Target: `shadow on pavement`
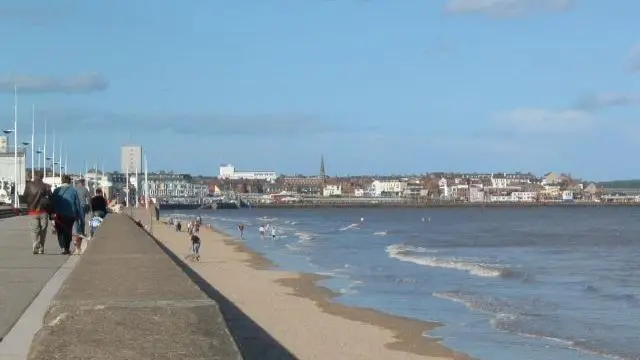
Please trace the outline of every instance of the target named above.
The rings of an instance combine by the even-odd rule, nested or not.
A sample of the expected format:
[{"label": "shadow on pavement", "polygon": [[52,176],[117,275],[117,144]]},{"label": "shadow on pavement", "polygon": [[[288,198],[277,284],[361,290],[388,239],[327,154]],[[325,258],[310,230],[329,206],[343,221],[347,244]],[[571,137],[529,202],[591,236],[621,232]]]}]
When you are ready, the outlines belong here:
[{"label": "shadow on pavement", "polygon": [[202,291],[218,304],[229,330],[245,360],[296,360],[298,359],[258,324],[198,274],[187,264],[151,234],[147,232],[155,241],[158,245],[184,272]]}]

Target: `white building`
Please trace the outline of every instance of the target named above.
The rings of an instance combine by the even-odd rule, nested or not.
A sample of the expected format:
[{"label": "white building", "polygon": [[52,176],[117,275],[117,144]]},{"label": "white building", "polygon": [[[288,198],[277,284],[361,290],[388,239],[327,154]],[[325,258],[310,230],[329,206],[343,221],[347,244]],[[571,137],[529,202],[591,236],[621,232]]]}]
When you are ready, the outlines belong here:
[{"label": "white building", "polygon": [[277,177],[276,172],[272,171],[237,171],[233,165],[229,164],[222,164],[219,168],[219,178],[223,179],[238,180],[246,179],[247,180],[257,180],[274,181]]},{"label": "white building", "polygon": [[17,176],[19,178],[15,181],[14,152],[12,148],[6,148],[7,152],[0,152],[0,181],[5,183],[12,184],[17,181],[17,187],[19,194],[22,194],[24,190],[27,179],[28,180],[26,172],[26,163],[25,152],[21,148],[18,152],[17,163],[18,167]]},{"label": "white building", "polygon": [[493,202],[534,202],[537,197],[537,192],[513,192],[509,195],[492,195],[490,199]]},{"label": "white building", "polygon": [[127,145],[121,147],[121,172],[124,173],[130,172],[128,173],[142,172],[142,147],[138,145]]},{"label": "white building", "polygon": [[323,190],[323,196],[327,197],[330,196],[338,196],[342,195],[342,192],[341,185],[335,185],[331,184],[332,185],[325,185],[325,186]]},{"label": "white building", "polygon": [[528,184],[532,183],[534,179],[531,174],[513,173],[492,173],[490,177],[491,183],[491,187],[498,188],[502,189],[511,187],[520,184]]},{"label": "white building", "polygon": [[[190,176],[181,174],[151,174],[148,176],[149,184],[149,196],[156,198],[194,197],[206,197],[209,193],[209,187],[205,184],[192,183]],[[140,186],[140,194],[142,194],[145,187],[144,177],[141,177]]]},{"label": "white building", "polygon": [[6,136],[0,136],[0,153],[4,153],[8,151],[8,137]]},{"label": "white building", "polygon": [[374,196],[378,197],[383,195],[398,196],[402,196],[405,192],[407,188],[407,182],[399,180],[392,179],[390,180],[376,180],[371,183],[370,192]]},{"label": "white building", "polygon": [[491,180],[491,187],[496,188],[507,188],[509,184],[509,180],[505,177],[500,177],[494,176],[492,173]]},{"label": "white building", "polygon": [[447,179],[443,177],[438,181],[438,185],[440,190],[440,196],[443,198],[449,198],[452,196],[452,192],[448,179]]},{"label": "white building", "polygon": [[574,192],[572,191],[567,190],[562,192],[562,200],[565,201],[571,201],[575,199],[574,194]]}]

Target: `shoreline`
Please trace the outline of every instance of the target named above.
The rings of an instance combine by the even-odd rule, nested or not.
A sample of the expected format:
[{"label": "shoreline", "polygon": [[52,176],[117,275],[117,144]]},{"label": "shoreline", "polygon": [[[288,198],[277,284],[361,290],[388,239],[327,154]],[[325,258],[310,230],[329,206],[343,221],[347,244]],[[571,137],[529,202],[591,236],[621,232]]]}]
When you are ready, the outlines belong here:
[{"label": "shoreline", "polygon": [[[353,359],[438,359],[467,360],[471,357],[443,346],[438,338],[426,334],[442,324],[389,314],[375,309],[344,305],[333,300],[341,295],[317,283],[329,277],[312,273],[283,271],[279,269],[277,264],[221,230],[212,226],[202,228],[201,235],[202,241],[201,262],[188,264],[198,273],[226,296],[242,292],[253,293],[254,297],[229,298],[300,359],[348,358]],[[164,222],[160,223],[163,230],[156,232],[157,239],[179,256],[185,241],[184,233],[175,233]],[[241,272],[252,279],[243,279],[268,293],[264,294],[254,289],[244,289],[242,284],[230,282],[221,278],[219,265],[217,271],[207,271],[208,264],[214,264],[220,260],[235,276]],[[301,327],[293,332],[309,332],[309,327],[297,322],[302,316],[318,336],[309,335],[302,338],[291,334],[290,328]],[[291,312],[292,319],[285,324],[265,315],[274,312]],[[325,354],[330,350],[331,341],[335,343],[338,354]],[[264,295],[279,297],[265,306]],[[207,264],[207,247],[212,253],[212,263]],[[181,241],[182,247],[175,246]]]},{"label": "shoreline", "polygon": [[252,205],[252,208],[261,209],[270,209],[283,208],[287,209],[304,208],[398,208],[400,209],[413,208],[436,209],[441,208],[536,208],[543,207],[566,208],[605,207],[636,207],[640,206],[640,202],[624,203],[583,202],[510,202],[506,203],[480,202],[476,203],[470,202],[463,202],[451,203],[445,202],[439,203],[395,202],[370,203],[358,201],[356,202],[312,202],[300,203],[258,204]]}]

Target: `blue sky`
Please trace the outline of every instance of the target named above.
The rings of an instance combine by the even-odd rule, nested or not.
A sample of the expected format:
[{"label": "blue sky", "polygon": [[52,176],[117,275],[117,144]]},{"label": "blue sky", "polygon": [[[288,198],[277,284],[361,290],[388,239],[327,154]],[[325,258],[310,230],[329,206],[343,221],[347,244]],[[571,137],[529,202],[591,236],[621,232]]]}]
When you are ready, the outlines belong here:
[{"label": "blue sky", "polygon": [[152,168],[216,175],[218,163],[229,162],[244,170],[273,170],[283,173],[318,173],[320,154],[324,154],[329,175],[403,173],[438,171],[558,171],[592,179],[640,178],[640,162],[634,159],[640,144],[640,31],[638,1],[564,0],[185,0],[181,1],[69,0],[0,0],[0,89],[1,127],[11,127],[14,82],[20,86],[19,130],[30,136],[31,104],[36,103],[39,131],[45,115],[68,149],[71,168],[81,168],[85,160],[105,159],[107,169],[119,169],[119,146],[129,142],[143,145]]}]

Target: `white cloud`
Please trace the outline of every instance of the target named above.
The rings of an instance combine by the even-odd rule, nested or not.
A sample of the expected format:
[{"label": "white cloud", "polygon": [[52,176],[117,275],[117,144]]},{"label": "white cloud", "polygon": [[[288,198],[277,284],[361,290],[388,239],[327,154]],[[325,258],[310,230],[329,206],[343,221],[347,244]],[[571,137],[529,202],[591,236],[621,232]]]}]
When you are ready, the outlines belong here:
[{"label": "white cloud", "polygon": [[640,95],[636,94],[610,93],[603,93],[599,94],[592,94],[584,96],[577,102],[576,106],[578,109],[589,110],[593,111],[601,108],[612,107],[616,107],[635,106],[640,105]]},{"label": "white cloud", "polygon": [[507,18],[525,16],[535,13],[546,12],[558,12],[567,10],[572,5],[572,0],[448,0],[445,6],[445,12],[456,14],[476,13],[498,18]]},{"label": "white cloud", "polygon": [[22,75],[16,75],[0,76],[0,92],[13,92],[16,85],[19,92],[37,93],[87,93],[103,91],[109,87],[109,82],[105,77],[98,73],[91,73],[83,75],[64,78],[58,78],[38,76]]},{"label": "white cloud", "polygon": [[630,51],[627,61],[627,70],[633,73],[640,73],[640,43],[639,43],[632,47]]},{"label": "white cloud", "polygon": [[494,118],[496,124],[510,129],[525,133],[560,133],[589,130],[592,126],[594,119],[589,112],[580,110],[563,110],[557,111],[535,108],[524,108],[498,114]]}]

